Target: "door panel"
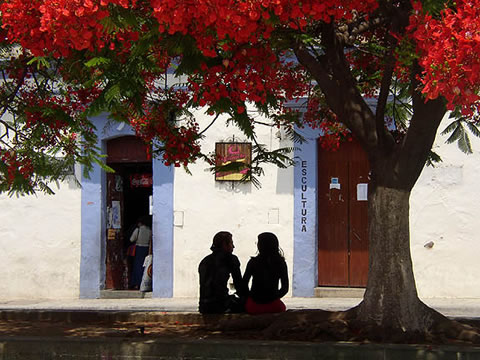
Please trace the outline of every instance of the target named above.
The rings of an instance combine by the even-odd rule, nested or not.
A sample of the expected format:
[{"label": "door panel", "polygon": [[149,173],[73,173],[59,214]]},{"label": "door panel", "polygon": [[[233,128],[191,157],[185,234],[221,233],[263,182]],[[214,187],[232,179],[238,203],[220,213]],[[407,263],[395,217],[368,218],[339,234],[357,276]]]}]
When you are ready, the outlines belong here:
[{"label": "door panel", "polygon": [[[343,286],[348,286],[348,255],[345,248],[348,238],[347,224],[348,220],[348,195],[347,188],[348,170],[342,161],[336,161],[337,154],[327,151],[321,151],[319,154],[319,174],[322,174],[318,181],[319,201],[318,211],[320,222],[319,221],[318,256],[318,269],[319,285],[324,286],[332,286],[336,285]],[[337,185],[332,183],[332,178],[339,180]]]},{"label": "door panel", "polygon": [[[319,196],[318,207],[319,224],[318,245],[318,286],[366,286],[368,271],[368,232],[367,228],[368,220],[367,214],[368,202],[363,197],[366,189],[364,184],[368,184],[369,163],[365,153],[358,143],[353,141],[342,143],[338,151],[323,150],[319,145],[318,160],[318,192]],[[360,185],[360,192],[356,191],[359,183]]]},{"label": "door panel", "polygon": [[365,153],[358,143],[354,142],[350,142],[349,179],[349,187],[350,191],[349,204],[349,218],[350,224],[349,228],[350,268],[350,286],[366,286],[368,271],[368,202],[362,196],[362,189],[358,189],[358,184],[368,184],[369,163]]}]

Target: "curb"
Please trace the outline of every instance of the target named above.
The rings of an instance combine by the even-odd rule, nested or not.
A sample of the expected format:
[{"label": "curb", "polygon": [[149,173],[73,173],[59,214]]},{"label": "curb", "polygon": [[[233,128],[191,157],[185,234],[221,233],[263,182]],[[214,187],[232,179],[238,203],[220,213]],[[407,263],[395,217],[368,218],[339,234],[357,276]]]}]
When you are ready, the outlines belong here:
[{"label": "curb", "polygon": [[0,321],[24,321],[31,322],[42,321],[72,323],[79,324],[94,323],[134,322],[154,322],[168,324],[172,324],[179,323],[204,325],[224,319],[235,317],[248,316],[245,314],[213,314],[203,315],[199,313],[185,312],[170,312],[148,311],[94,311],[80,310],[76,311],[68,310],[6,310],[0,311]]}]

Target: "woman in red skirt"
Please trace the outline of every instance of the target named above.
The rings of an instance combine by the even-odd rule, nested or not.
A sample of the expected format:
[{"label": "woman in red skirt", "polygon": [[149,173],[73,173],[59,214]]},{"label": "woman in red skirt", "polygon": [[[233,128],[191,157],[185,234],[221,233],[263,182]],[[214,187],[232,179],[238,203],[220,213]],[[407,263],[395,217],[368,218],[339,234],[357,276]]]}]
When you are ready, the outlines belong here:
[{"label": "woman in red skirt", "polygon": [[[245,307],[248,314],[274,313],[286,311],[286,306],[280,299],[288,292],[289,284],[287,266],[282,251],[279,247],[278,239],[275,234],[268,232],[258,234],[258,255],[250,259],[247,265],[243,280],[244,286],[249,289],[247,301]],[[251,287],[249,287],[250,277],[252,281]],[[279,284],[281,285],[279,290]]]}]

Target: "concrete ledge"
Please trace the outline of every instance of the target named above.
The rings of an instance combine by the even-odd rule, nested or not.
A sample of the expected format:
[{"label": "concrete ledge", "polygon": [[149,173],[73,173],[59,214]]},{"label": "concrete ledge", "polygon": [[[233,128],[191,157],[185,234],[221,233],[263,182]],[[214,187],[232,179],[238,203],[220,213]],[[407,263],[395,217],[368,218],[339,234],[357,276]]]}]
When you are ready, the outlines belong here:
[{"label": "concrete ledge", "polygon": [[0,312],[0,320],[5,321],[24,321],[33,322],[38,321],[61,322],[72,324],[98,323],[131,322],[158,322],[166,324],[170,324],[178,322],[186,323],[201,324],[209,323],[214,319],[221,317],[224,319],[233,316],[246,316],[243,314],[222,314],[218,315],[214,314],[204,315],[197,313],[168,312],[132,311],[63,311],[36,310],[26,311],[4,310]]},{"label": "concrete ledge", "polygon": [[363,298],[365,290],[365,288],[358,288],[336,287],[316,287],[314,290],[314,296],[324,298]]},{"label": "concrete ledge", "polygon": [[249,318],[252,316],[245,313],[239,314],[202,314],[198,312],[183,312],[127,311],[62,311],[36,310],[26,311],[4,310],[0,312],[0,321],[21,321],[34,323],[35,322],[48,322],[81,325],[86,324],[90,324],[136,323],[158,323],[167,325],[178,324],[205,325],[209,325],[230,319]]},{"label": "concrete ledge", "polygon": [[100,298],[103,299],[142,299],[146,298],[147,299],[152,298],[152,292],[141,292],[137,290],[101,290],[100,293]]},{"label": "concrete ledge", "polygon": [[123,338],[77,339],[62,338],[58,339],[46,338],[8,338],[2,337],[0,341],[0,359],[30,360],[35,359],[61,360],[76,359],[94,360],[113,359],[135,360],[146,359],[166,360],[189,359],[226,359],[235,360],[246,359],[311,360],[335,359],[352,360],[364,359],[373,360],[394,360],[425,359],[431,360],[452,359],[480,359],[480,348],[472,347],[441,346],[397,345],[385,345],[342,343],[315,343],[268,341],[234,340],[189,340],[177,338],[173,339],[127,339]]}]

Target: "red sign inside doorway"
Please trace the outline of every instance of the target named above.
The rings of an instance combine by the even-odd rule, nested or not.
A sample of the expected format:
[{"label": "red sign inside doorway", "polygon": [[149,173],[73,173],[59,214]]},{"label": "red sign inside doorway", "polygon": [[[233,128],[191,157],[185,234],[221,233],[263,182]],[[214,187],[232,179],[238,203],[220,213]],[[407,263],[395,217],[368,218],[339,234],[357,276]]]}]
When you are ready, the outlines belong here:
[{"label": "red sign inside doorway", "polygon": [[134,174],[130,175],[130,187],[134,188],[145,187],[152,187],[153,182],[151,173],[145,173],[143,174]]}]

